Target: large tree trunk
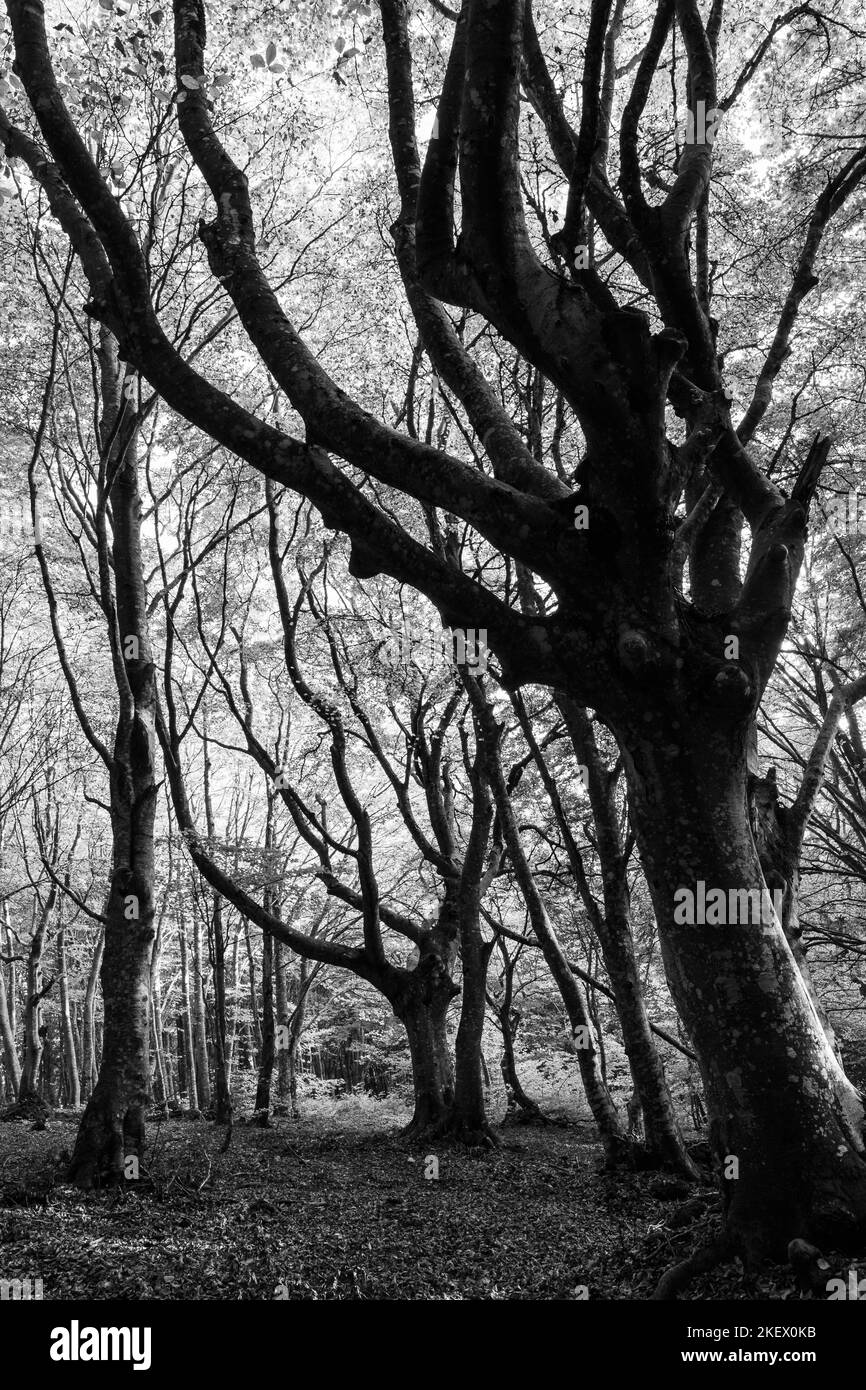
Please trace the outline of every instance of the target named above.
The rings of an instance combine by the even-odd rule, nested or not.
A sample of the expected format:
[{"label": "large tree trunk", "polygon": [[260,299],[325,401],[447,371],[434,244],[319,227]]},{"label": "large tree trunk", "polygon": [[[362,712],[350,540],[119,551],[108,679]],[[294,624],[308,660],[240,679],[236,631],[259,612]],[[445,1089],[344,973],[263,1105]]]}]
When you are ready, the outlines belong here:
[{"label": "large tree trunk", "polygon": [[668,982],[698,1056],[711,1120],[711,1138],[722,1181],[728,1230],[748,1254],[783,1256],[792,1237],[836,1244],[849,1243],[866,1223],[866,1167],[862,1155],[863,1108],[858,1095],[840,1068],[779,923],[769,912],[766,924],[689,925],[677,921],[676,891],[724,890],[762,890],[765,885],[748,817],[745,736],[730,728],[719,730],[690,709],[677,730],[630,730],[622,736],[635,827],[655,907]]},{"label": "large tree trunk", "polygon": [[487,1120],[481,1064],[481,1050],[486,1009],[486,990],[487,968],[491,945],[483,942],[480,931],[473,934],[462,932],[461,945],[462,971],[462,993],[460,1017],[455,1044],[455,1075],[454,1096],[447,1128],[450,1133],[469,1142],[491,1142],[491,1134]]},{"label": "large tree trunk", "polygon": [[[135,857],[135,865],[125,872],[116,870],[108,907],[101,978],[104,1014],[102,1063],[98,1080],[83,1117],[69,1171],[69,1180],[82,1188],[123,1182],[125,1155],[140,1158],[144,1144],[144,1110],[148,1092],[150,1007],[149,988],[153,902],[150,887],[152,880],[152,841],[150,865],[145,846]],[[127,918],[132,896],[137,899],[138,919]],[[137,886],[138,893],[127,892]]]},{"label": "large tree trunk", "polygon": [[[124,379],[115,341],[102,329],[99,353],[102,395],[100,490],[96,524],[102,604],[115,620],[108,626],[119,711],[108,772],[113,846],[112,876],[106,913],[104,954],[101,975],[104,1005],[103,1053],[98,1080],[85,1111],[69,1169],[69,1180],[82,1187],[123,1181],[125,1153],[138,1160],[144,1146],[144,1109],[149,1087],[150,973],[154,925],[154,829],[157,795],[155,740],[156,683],[148,633],[147,600],[141,552],[141,511],[137,473],[137,421],[132,405],[123,399]],[[110,502],[111,541],[107,534]]]},{"label": "large tree trunk", "polygon": [[460,1016],[455,1046],[455,1087],[451,1111],[446,1127],[448,1133],[463,1142],[492,1144],[496,1142],[487,1121],[481,1063],[481,1056],[486,1007],[486,991],[488,964],[493,942],[485,943],[482,936],[480,916],[483,895],[501,864],[502,844],[495,847],[487,874],[485,862],[493,819],[493,802],[484,773],[486,758],[483,747],[479,746],[470,772],[473,796],[472,822],[457,894],[457,910],[462,968],[462,994]]},{"label": "large tree trunk", "polygon": [[438,1131],[447,1121],[454,1098],[454,1070],[447,1035],[446,1019],[449,1004],[459,991],[437,958],[422,948],[421,960],[397,997],[391,1000],[394,1011],[406,1028],[411,1060],[414,1095],[414,1112],[411,1120],[404,1130],[404,1136],[413,1138]]}]

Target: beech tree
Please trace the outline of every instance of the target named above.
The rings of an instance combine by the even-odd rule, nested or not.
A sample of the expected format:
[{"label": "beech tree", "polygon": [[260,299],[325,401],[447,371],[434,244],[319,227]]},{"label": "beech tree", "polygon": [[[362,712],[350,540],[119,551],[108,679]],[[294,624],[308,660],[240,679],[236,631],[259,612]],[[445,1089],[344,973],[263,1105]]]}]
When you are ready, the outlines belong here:
[{"label": "beech tree", "polygon": [[[748,811],[756,712],[785,638],[813,504],[832,441],[797,432],[777,469],[758,432],[773,425],[769,408],[835,220],[861,200],[866,151],[856,140],[830,146],[812,181],[792,271],[739,420],[732,417],[712,261],[715,113],[733,111],[781,31],[798,24],[808,38],[839,26],[804,5],[777,18],[737,71],[725,56],[731,37],[720,0],[704,16],[696,0],[659,0],[644,7],[626,64],[618,64],[624,5],[592,0],[582,17],[584,46],[579,117],[571,119],[525,0],[466,0],[453,22],[436,121],[423,160],[417,142],[408,0],[381,0],[390,141],[400,207],[392,228],[397,265],[429,362],[461,408],[484,453],[482,468],[392,427],[345,394],[307,347],[265,274],[256,250],[256,214],[246,177],[220,137],[208,94],[205,0],[174,0],[175,110],[186,148],[211,193],[213,216],[198,227],[209,263],[262,361],[306,428],[303,439],[257,415],[202,375],[169,340],[153,307],[145,250],[86,145],[57,83],[40,0],[7,0],[19,77],[42,144],[3,112],[0,133],[7,157],[22,159],[40,183],[90,282],[89,312],[171,408],[279,485],[299,493],[352,542],[352,573],[361,580],[383,573],[428,595],[449,626],[485,628],[505,688],[545,684],[605,721],[622,751],[635,833],[652,897],[670,989],[700,1061],[731,1242],[749,1254],[778,1253],[794,1237],[850,1243],[866,1224],[863,1106],[824,1032],[780,923],[680,926],[673,913],[676,890],[704,883],[723,893],[766,889]],[[495,395],[447,306],[479,317],[560,392],[586,444],[576,489],[534,455]],[[569,190],[563,226],[547,247],[530,226],[521,175],[521,107],[535,111]],[[455,566],[422,523],[432,508],[458,517],[475,533],[491,558],[484,569]],[[684,144],[670,128],[649,159],[643,135],[669,60],[688,118]],[[543,591],[543,612],[524,612],[504,578],[520,565]],[[621,274],[600,273],[610,255]]]}]

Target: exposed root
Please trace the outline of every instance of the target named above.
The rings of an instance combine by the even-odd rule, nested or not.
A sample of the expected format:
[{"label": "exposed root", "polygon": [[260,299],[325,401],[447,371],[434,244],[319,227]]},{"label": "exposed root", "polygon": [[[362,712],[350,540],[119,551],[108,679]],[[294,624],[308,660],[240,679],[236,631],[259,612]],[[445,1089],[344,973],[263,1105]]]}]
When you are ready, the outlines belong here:
[{"label": "exposed root", "polygon": [[520,1107],[507,1112],[501,1121],[499,1127],[504,1128],[515,1126],[534,1126],[545,1127],[559,1122],[543,1113],[538,1107],[531,1109]]},{"label": "exposed root", "polygon": [[0,1114],[0,1119],[4,1122],[23,1121],[21,1122],[33,1121],[42,1126],[53,1117],[52,1109],[39,1097],[31,1095],[6,1107]]},{"label": "exposed root", "polygon": [[697,1276],[733,1259],[736,1252],[729,1237],[723,1236],[716,1240],[704,1245],[686,1259],[665,1272],[651,1296],[651,1300],[673,1300]]},{"label": "exposed root", "polygon": [[422,1143],[434,1143],[472,1148],[498,1149],[502,1143],[486,1122],[482,1126],[468,1124],[458,1117],[447,1113],[435,1120],[427,1121],[418,1121],[414,1118],[400,1133],[399,1137],[403,1142]]}]

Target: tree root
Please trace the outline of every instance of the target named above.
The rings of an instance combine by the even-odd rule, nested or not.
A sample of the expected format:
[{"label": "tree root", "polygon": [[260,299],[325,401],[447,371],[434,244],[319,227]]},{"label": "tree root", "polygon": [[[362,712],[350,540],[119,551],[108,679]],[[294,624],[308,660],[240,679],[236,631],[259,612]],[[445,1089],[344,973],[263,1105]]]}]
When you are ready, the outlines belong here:
[{"label": "tree root", "polygon": [[682,1290],[697,1276],[733,1259],[736,1253],[733,1243],[728,1236],[723,1236],[702,1246],[690,1256],[665,1272],[650,1297],[655,1301],[675,1299]]},{"label": "tree root", "polygon": [[500,1123],[499,1128],[518,1126],[534,1126],[545,1127],[559,1122],[543,1113],[539,1108],[531,1109],[523,1107],[506,1112]]},{"label": "tree root", "polygon": [[421,1143],[438,1143],[457,1147],[499,1149],[502,1143],[486,1122],[481,1126],[468,1124],[453,1115],[446,1114],[435,1120],[417,1123],[414,1119],[400,1132],[399,1138],[404,1142]]}]

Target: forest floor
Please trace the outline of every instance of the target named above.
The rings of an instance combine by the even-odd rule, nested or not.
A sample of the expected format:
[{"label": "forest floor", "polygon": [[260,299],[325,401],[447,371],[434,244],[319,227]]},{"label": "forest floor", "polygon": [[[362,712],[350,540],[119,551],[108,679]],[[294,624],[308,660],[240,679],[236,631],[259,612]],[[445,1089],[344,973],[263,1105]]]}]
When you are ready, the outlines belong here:
[{"label": "forest floor", "polygon": [[[73,1116],[58,1116],[39,1132],[28,1123],[0,1124],[0,1279],[42,1278],[44,1299],[526,1299],[646,1299],[664,1270],[684,1257],[714,1231],[713,1192],[696,1186],[677,1192],[655,1173],[602,1173],[600,1148],[583,1125],[503,1128],[498,1151],[409,1146],[397,1137],[393,1111],[371,1105],[336,1107],[328,1118],[279,1119],[267,1130],[236,1122],[227,1152],[221,1152],[226,1132],[203,1120],[151,1121],[139,1179],[119,1191],[81,1193],[62,1182],[78,1124]],[[745,1283],[740,1267],[727,1265],[693,1282],[686,1298],[797,1299],[788,1269]],[[438,1158],[439,1179],[425,1178],[430,1152]],[[830,1257],[845,1276],[851,1260]]]}]

